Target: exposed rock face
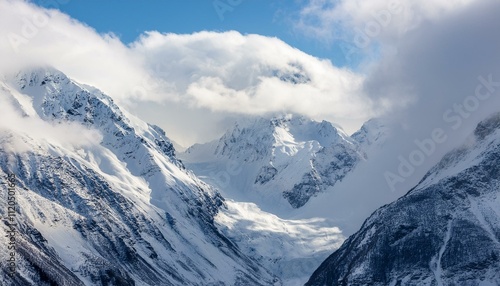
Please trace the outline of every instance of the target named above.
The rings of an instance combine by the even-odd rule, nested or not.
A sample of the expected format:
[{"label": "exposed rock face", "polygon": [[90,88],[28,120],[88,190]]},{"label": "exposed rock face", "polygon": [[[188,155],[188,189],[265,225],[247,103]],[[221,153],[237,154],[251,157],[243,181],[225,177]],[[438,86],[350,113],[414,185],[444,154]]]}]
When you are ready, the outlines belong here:
[{"label": "exposed rock face", "polygon": [[440,163],[430,170],[421,182],[407,194],[395,202],[381,208],[368,218],[360,230],[352,236],[316,270],[306,285],[500,285],[500,117],[499,113],[478,125],[472,138],[473,144],[469,143],[445,156]]}]

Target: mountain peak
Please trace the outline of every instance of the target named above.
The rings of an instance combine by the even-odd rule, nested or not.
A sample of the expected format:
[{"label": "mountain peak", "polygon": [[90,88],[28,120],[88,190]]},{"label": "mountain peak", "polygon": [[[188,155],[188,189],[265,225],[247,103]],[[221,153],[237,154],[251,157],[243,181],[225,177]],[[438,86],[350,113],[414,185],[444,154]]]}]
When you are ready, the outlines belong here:
[{"label": "mountain peak", "polygon": [[[363,157],[358,151],[359,145],[342,131],[326,121],[318,122],[303,116],[288,114],[284,114],[268,118],[258,118],[235,124],[234,128],[225,133],[220,139],[207,144],[191,146],[183,155],[184,161],[196,164],[191,167],[202,173],[198,175],[206,176],[200,168],[200,163],[222,164],[223,161],[237,162],[249,177],[241,180],[246,184],[233,187],[239,191],[250,192],[255,189],[262,193],[274,194],[274,201],[285,199],[294,208],[302,207],[311,198],[342,179],[356,164]],[[281,199],[276,198],[276,193],[281,194]],[[265,192],[265,189],[273,190]]]},{"label": "mountain peak", "polygon": [[62,83],[69,84],[70,80],[65,74],[58,70],[50,66],[42,66],[40,67],[35,67],[27,68],[19,72],[16,76],[16,78],[21,89],[23,89],[29,86],[30,87],[42,86],[49,83],[61,84]]},{"label": "mountain peak", "polygon": [[500,112],[494,114],[490,116],[486,119],[480,122],[477,126],[474,132],[474,134],[478,139],[482,140],[500,128]]},{"label": "mountain peak", "polygon": [[389,134],[389,128],[385,122],[381,119],[377,118],[373,118],[364,123],[360,129],[351,136],[351,137],[365,148],[369,146],[379,144],[383,144],[385,140]]}]

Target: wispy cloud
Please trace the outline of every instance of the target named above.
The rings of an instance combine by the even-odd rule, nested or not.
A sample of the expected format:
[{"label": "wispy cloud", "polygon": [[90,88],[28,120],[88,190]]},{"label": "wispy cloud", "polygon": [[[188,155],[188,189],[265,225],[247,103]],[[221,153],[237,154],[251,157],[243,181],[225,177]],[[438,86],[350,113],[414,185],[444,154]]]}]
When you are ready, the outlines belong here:
[{"label": "wispy cloud", "polygon": [[1,108],[0,117],[0,147],[14,152],[23,152],[30,151],[35,147],[39,147],[43,148],[49,145],[67,148],[78,148],[84,146],[99,145],[103,137],[98,131],[89,129],[76,123],[63,122],[58,124],[46,122],[36,115],[29,111],[29,106],[23,104],[29,103],[29,99],[25,100],[21,104],[18,98],[23,96],[19,94],[14,96],[15,91],[11,90],[8,86],[0,83],[0,104]]},{"label": "wispy cloud", "polygon": [[375,0],[371,1],[357,0],[307,0],[296,16],[295,23],[295,28],[309,36],[314,37],[334,39],[342,38],[350,36],[354,33],[356,29],[365,30],[366,26],[373,22],[377,22],[383,29],[380,34],[387,36],[399,36],[403,33],[415,28],[422,22],[438,20],[446,15],[465,8],[470,4],[478,0],[443,0],[429,1],[407,0]]},{"label": "wispy cloud", "polygon": [[380,49],[386,49],[397,44],[401,37],[420,26],[422,23],[438,21],[447,16],[467,8],[469,4],[478,1],[474,0],[442,0],[430,1],[408,0],[374,0],[370,1],[358,0],[307,0],[291,21],[296,32],[319,41],[326,45],[338,45],[349,65],[358,64],[353,58],[373,59],[374,55],[381,53]]}]

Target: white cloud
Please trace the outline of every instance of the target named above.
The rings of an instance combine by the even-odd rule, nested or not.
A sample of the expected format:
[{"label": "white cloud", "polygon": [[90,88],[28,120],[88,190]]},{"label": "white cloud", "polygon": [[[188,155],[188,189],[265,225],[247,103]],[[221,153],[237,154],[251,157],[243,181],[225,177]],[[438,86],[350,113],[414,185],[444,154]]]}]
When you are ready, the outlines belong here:
[{"label": "white cloud", "polygon": [[43,147],[47,144],[65,148],[77,148],[83,146],[92,146],[100,143],[103,137],[98,131],[89,129],[75,123],[67,123],[53,124],[45,121],[35,115],[26,116],[26,109],[19,103],[8,89],[4,86],[0,84],[0,104],[1,108],[0,117],[0,147],[15,152],[23,152],[32,150],[33,146],[31,140],[35,140],[37,147]]},{"label": "white cloud", "polygon": [[[146,73],[135,55],[118,39],[110,34],[100,35],[91,28],[54,9],[46,10],[21,0],[0,0],[0,37],[4,40],[0,41],[0,53],[2,57],[2,66],[0,70],[3,74],[8,73],[15,73],[26,66],[43,65],[50,65],[62,71],[71,77],[96,86],[108,93],[112,93],[116,97],[122,97],[129,89],[128,84],[139,83]],[[53,3],[60,3],[65,1],[59,0]]]},{"label": "white cloud", "polygon": [[358,124],[365,119],[367,114],[372,115],[374,103],[359,92],[363,77],[344,69],[336,68],[328,61],[315,58],[291,47],[278,39],[255,35],[244,35],[233,31],[224,33],[202,32],[189,35],[161,34],[154,32],[148,33],[132,46],[133,51],[145,57],[145,61],[150,68],[152,73],[160,79],[158,86],[163,92],[156,100],[167,99],[185,102],[196,108],[206,108],[213,111],[246,114],[262,114],[281,111],[294,112],[314,117],[327,117],[335,121],[348,124],[347,119],[354,121]]},{"label": "white cloud", "polygon": [[[316,58],[291,47],[279,39],[255,35],[243,35],[234,31],[221,33],[211,32],[202,32],[188,35],[162,34],[155,32],[148,33],[130,47],[135,54],[143,56],[143,61],[151,77],[142,84],[133,88],[131,96],[162,102],[171,102],[166,105],[167,114],[176,113],[178,121],[185,123],[188,118],[198,118],[198,126],[190,125],[190,129],[199,131],[201,135],[197,140],[209,140],[226,126],[208,126],[204,123],[230,115],[262,115],[280,112],[292,112],[318,119],[325,119],[338,123],[349,131],[353,131],[369,118],[384,111],[386,107],[381,100],[372,100],[361,92],[363,76],[344,69],[333,66],[330,61]],[[202,132],[211,130],[212,134],[207,137]],[[182,115],[177,112],[179,107],[183,110]]]},{"label": "white cloud", "polygon": [[438,22],[447,17],[468,8],[473,3],[478,0],[437,0],[431,1],[409,0],[307,0],[302,8],[292,19],[294,29],[305,36],[314,38],[328,45],[338,45],[342,51],[349,65],[358,64],[355,60],[361,58],[365,60],[379,59],[380,53],[393,52],[392,48],[397,45],[402,36],[409,32],[414,30],[424,23],[430,23]]}]

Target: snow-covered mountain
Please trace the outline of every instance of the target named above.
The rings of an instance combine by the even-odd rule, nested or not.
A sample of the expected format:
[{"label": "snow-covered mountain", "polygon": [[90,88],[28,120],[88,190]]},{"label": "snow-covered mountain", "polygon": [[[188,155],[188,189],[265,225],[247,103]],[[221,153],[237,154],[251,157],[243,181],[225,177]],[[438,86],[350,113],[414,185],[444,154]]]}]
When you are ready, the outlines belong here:
[{"label": "snow-covered mountain", "polygon": [[[59,144],[56,140],[40,138],[15,127],[0,129],[0,176],[3,181],[0,188],[5,195],[8,187],[6,179],[15,175],[17,209],[15,214],[18,274],[13,278],[8,277],[6,264],[2,264],[1,285],[256,285],[272,285],[280,282],[264,268],[240,251],[237,246],[216,228],[214,218],[225,202],[215,189],[200,180],[177,159],[173,145],[160,128],[147,124],[123,111],[107,96],[95,88],[77,83],[58,71],[50,68],[38,68],[25,71],[1,83],[0,94],[11,101],[20,118],[34,118],[51,126],[71,126],[95,130],[100,134],[100,140],[94,144]],[[3,224],[0,235],[4,239],[8,232],[7,209],[1,208]],[[0,244],[2,253],[8,253],[6,240]],[[1,195],[0,205],[7,206],[7,196]]]},{"label": "snow-covered mountain", "polygon": [[500,285],[500,113],[481,122],[462,147],[450,152],[434,167],[426,175],[421,182],[400,199],[379,209],[368,218],[358,232],[353,235],[316,270],[306,285]]},{"label": "snow-covered mountain", "polygon": [[300,212],[310,199],[330,190],[360,163],[368,157],[364,150],[370,150],[383,143],[387,130],[380,120],[370,120],[351,138],[340,129],[325,121],[317,122],[303,117],[291,115],[284,115],[269,119],[261,118],[239,122],[219,139],[209,143],[193,146],[180,156],[189,168],[206,181],[218,187],[229,201],[226,208],[222,208],[215,219],[220,230],[234,241],[246,253],[258,261],[275,275],[281,278],[286,285],[303,285],[313,272],[328,255],[339,247],[345,238],[343,231],[330,217],[305,216],[301,218]]},{"label": "snow-covered mountain", "polygon": [[286,115],[269,119],[262,118],[241,124],[237,124],[219,139],[205,144],[197,144],[187,149],[181,157],[196,174],[206,178],[231,196],[240,197],[246,197],[255,202],[266,202],[258,205],[272,204],[275,206],[299,208],[305,205],[311,197],[316,196],[327,188],[342,180],[365,156],[357,141],[351,138],[340,129],[325,121],[318,122],[298,116]]}]

